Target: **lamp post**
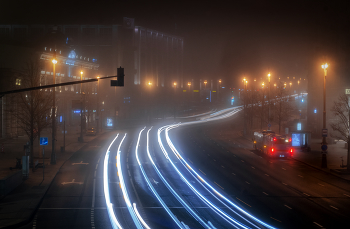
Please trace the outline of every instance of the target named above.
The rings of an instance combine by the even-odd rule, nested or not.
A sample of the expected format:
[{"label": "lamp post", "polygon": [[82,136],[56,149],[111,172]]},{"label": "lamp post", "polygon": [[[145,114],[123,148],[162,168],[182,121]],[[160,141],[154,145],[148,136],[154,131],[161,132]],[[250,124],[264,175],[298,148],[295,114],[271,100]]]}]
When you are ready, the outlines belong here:
[{"label": "lamp post", "polygon": [[[323,93],[323,130],[326,130],[326,80],[328,64],[326,63],[327,64],[323,64],[322,67],[324,70],[324,76]],[[321,167],[323,168],[327,168],[327,144],[326,140],[327,134],[323,134],[322,137],[322,148],[321,146],[322,152],[322,158]]]},{"label": "lamp post", "polygon": [[[81,142],[85,141],[83,139],[83,100],[82,83],[80,85],[81,104],[80,114],[81,118],[81,129],[79,141]],[[83,71],[80,71],[80,76],[81,74],[80,80],[82,81],[82,79]]]},{"label": "lamp post", "polygon": [[[52,116],[52,148],[51,157],[51,161],[50,163],[54,165],[55,164],[56,164],[55,144],[55,138],[56,130],[55,125],[56,114],[55,97],[55,90],[56,88],[54,86],[53,91],[53,99]],[[56,51],[54,54],[54,57],[52,61],[53,65],[53,84],[55,84],[55,65],[57,64],[56,55]]]},{"label": "lamp post", "polygon": [[100,80],[99,82],[100,77],[98,75],[97,79],[98,79],[97,95],[97,118],[98,116],[97,123],[97,131],[95,132],[99,133],[99,128],[100,116],[99,101],[99,92],[100,94],[99,90],[99,86],[100,82],[99,84]]},{"label": "lamp post", "polygon": [[262,86],[262,105],[261,120],[261,129],[263,130],[264,115],[264,99],[265,101],[264,92],[264,87],[265,85],[263,81]]},{"label": "lamp post", "polygon": [[206,88],[207,81],[205,80],[204,82],[205,86],[205,90]]},{"label": "lamp post", "polygon": [[174,87],[174,121],[176,117],[176,87],[177,83],[175,82],[173,83]]},{"label": "lamp post", "polygon": [[244,98],[244,134],[245,136],[247,131],[246,124],[246,117],[247,119],[246,114],[247,114],[246,110],[247,106],[246,107],[247,93],[247,85],[248,81],[245,78],[245,76],[243,80],[244,88],[244,96],[243,94]]},{"label": "lamp post", "polygon": [[268,130],[270,130],[270,87],[271,89],[270,84],[270,78],[271,74],[269,72],[267,76],[268,76],[269,85],[268,98]]}]

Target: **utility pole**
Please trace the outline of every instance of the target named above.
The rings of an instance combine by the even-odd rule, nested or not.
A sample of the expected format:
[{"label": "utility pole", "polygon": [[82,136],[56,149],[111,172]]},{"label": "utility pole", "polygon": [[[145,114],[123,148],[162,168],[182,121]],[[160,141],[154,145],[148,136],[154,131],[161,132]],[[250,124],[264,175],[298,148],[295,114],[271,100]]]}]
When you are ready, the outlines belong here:
[{"label": "utility pole", "polygon": [[[83,104],[84,106],[83,93],[85,92],[82,92],[82,82],[80,85],[81,104],[81,111],[80,109],[81,113],[80,111],[81,119],[81,128],[79,141],[82,142],[84,142],[83,137],[83,117],[84,119],[83,112],[84,109]],[[83,72],[81,69],[81,73],[80,71],[81,76],[80,80],[82,81],[82,78]]]},{"label": "utility pole", "polygon": [[[56,88],[53,88],[53,103],[51,119],[52,117],[52,145],[51,160],[51,164],[56,164],[55,143],[56,140],[55,137],[56,130],[55,125],[56,114],[55,97],[55,92]],[[53,84],[55,84],[55,74],[56,76],[55,69],[55,64],[57,63],[56,56],[56,49],[54,52],[54,57],[52,61],[53,65]]]},{"label": "utility pole", "polygon": [[[324,76],[323,95],[323,122],[322,141],[322,148],[321,146],[322,152],[322,158],[321,167],[323,168],[327,168],[327,143],[326,139],[327,135],[326,122],[326,83],[327,69],[328,65],[327,63],[321,66],[324,70]],[[323,132],[326,131],[326,133]]]},{"label": "utility pole", "polygon": [[99,133],[99,129],[100,115],[99,100],[99,95],[100,91],[99,89],[100,79],[99,81],[100,77],[98,75],[97,79],[98,77],[98,81],[97,94],[97,133]]},{"label": "utility pole", "polygon": [[268,130],[270,130],[270,125],[271,127],[270,122],[270,89],[271,87],[270,82],[270,78],[271,74],[269,72],[268,74],[269,85],[268,98]]}]

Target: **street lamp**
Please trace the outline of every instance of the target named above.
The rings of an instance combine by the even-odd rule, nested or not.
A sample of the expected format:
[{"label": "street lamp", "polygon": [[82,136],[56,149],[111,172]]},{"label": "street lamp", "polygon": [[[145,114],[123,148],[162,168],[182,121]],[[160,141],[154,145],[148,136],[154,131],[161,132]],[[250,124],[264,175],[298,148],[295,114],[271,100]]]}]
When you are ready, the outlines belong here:
[{"label": "street lamp", "polygon": [[[80,85],[81,102],[81,108],[80,112],[81,120],[81,126],[80,139],[79,137],[80,142],[83,142],[83,117],[84,119],[83,112],[83,100],[82,87],[82,83]],[[80,80],[82,81],[82,78],[83,72],[81,69],[80,74],[81,75]]]},{"label": "street lamp", "polygon": [[[324,70],[324,76],[323,95],[323,119],[322,144],[322,148],[321,146],[322,152],[322,158],[321,167],[323,168],[327,168],[327,144],[326,139],[327,135],[326,122],[326,80],[328,64],[326,63],[321,66]],[[325,131],[326,133],[324,134],[323,132]]]},{"label": "street lamp", "polygon": [[149,81],[148,84],[150,86],[153,84]]},{"label": "street lamp", "polygon": [[206,80],[204,81],[205,87],[206,88],[207,81]]},{"label": "street lamp", "polygon": [[98,116],[97,123],[97,131],[95,132],[99,133],[99,128],[100,116],[99,101],[99,92],[100,94],[99,89],[99,85],[100,79],[99,81],[100,77],[98,75],[97,77],[98,81],[97,94],[97,118]]},{"label": "street lamp", "polygon": [[173,83],[174,87],[176,87],[177,83],[175,82]]},{"label": "street lamp", "polygon": [[[49,163],[54,164],[56,164],[55,145],[55,137],[56,133],[55,124],[56,114],[55,97],[55,90],[56,88],[54,86],[53,91],[53,99],[52,116],[52,145],[51,162]],[[57,63],[56,57],[56,53],[55,51],[54,56],[52,61],[53,65],[53,84],[55,84],[55,74],[56,76],[55,70],[55,66]]]},{"label": "street lamp", "polygon": [[270,80],[271,74],[269,73],[267,74],[269,83],[268,99],[268,130],[270,130],[270,87],[271,89],[270,84]]}]

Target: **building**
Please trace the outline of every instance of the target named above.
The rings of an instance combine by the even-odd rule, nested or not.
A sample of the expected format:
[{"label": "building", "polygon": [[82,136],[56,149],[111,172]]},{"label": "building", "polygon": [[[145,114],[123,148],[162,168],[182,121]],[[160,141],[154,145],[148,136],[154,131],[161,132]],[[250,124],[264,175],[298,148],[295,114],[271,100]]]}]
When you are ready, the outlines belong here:
[{"label": "building", "polygon": [[7,40],[33,42],[46,40],[49,38],[56,41],[56,44],[65,45],[69,46],[71,49],[80,50],[87,56],[94,57],[101,63],[99,73],[102,75],[117,75],[117,68],[121,66],[125,68],[126,82],[136,85],[146,84],[151,81],[157,86],[171,86],[174,81],[179,82],[179,86],[183,88],[183,38],[139,26],[134,26],[134,19],[128,18],[124,18],[124,25],[17,25],[0,25],[0,41]]}]

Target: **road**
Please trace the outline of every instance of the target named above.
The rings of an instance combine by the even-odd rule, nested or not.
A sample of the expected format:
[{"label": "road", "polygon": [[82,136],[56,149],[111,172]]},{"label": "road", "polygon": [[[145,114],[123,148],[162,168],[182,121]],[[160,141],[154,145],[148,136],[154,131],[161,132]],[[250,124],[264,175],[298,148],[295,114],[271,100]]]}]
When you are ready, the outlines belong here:
[{"label": "road", "polygon": [[[181,126],[173,129],[160,128],[165,125],[116,131],[106,133],[92,141],[72,156],[63,166],[53,181],[32,222],[22,228],[113,228],[112,225],[119,224],[123,228],[246,228],[340,228],[350,220],[346,210],[350,208],[350,184],[339,178],[308,166],[293,159],[270,159],[253,150],[251,142],[243,137],[240,131],[242,122],[236,114],[223,120]],[[197,117],[193,117],[186,121],[194,121]]]}]

